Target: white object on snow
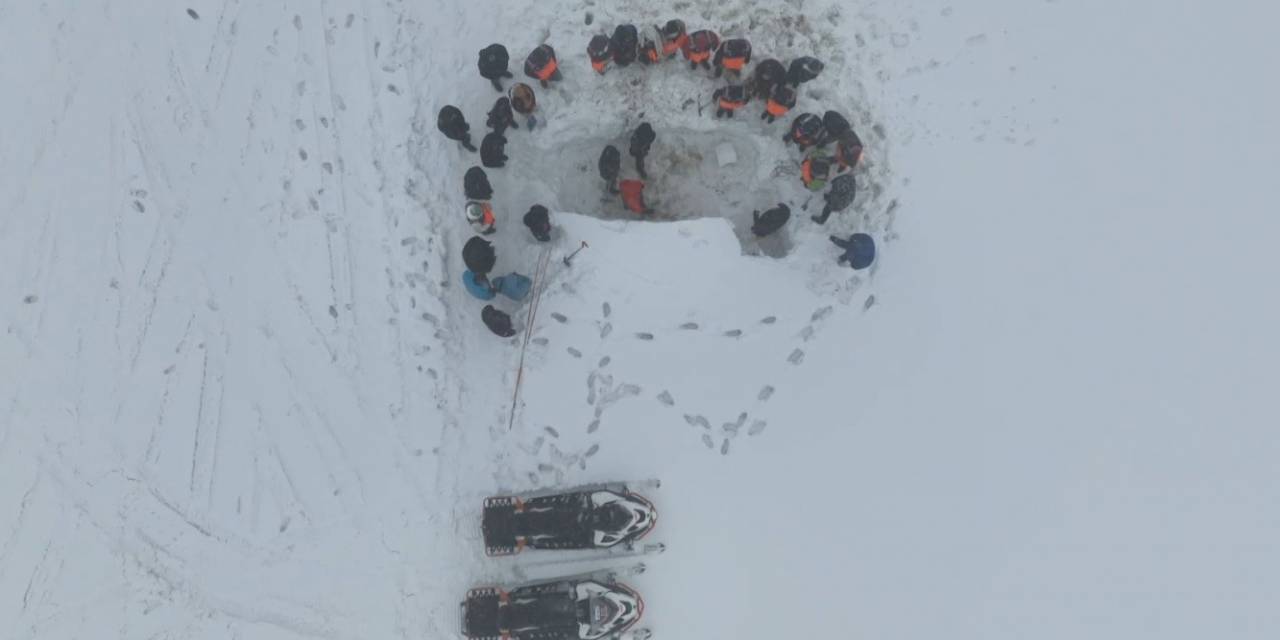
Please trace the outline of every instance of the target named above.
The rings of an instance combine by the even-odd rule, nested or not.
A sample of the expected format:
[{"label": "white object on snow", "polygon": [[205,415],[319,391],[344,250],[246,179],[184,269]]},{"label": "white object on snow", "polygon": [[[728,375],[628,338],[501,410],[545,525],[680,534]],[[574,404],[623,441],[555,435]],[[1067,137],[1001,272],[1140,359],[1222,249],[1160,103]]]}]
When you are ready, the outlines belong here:
[{"label": "white object on snow", "polygon": [[721,168],[733,165],[737,162],[737,152],[731,144],[726,142],[719,145],[716,149],[716,154],[719,165]]}]

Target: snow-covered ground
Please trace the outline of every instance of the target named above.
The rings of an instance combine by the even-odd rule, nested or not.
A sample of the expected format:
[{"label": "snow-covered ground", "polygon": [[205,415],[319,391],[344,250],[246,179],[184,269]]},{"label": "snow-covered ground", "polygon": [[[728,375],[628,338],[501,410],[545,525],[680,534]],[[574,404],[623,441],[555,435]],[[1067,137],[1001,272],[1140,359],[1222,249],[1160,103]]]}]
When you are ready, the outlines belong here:
[{"label": "snow-covered ground", "polygon": [[[456,638],[458,602],[468,587],[583,570],[593,563],[554,564],[555,554],[485,559],[478,529],[480,499],[496,491],[658,476],[659,539],[669,548],[636,580],[657,637],[1274,637],[1280,630],[1279,420],[1280,316],[1272,243],[1280,228],[1270,184],[1280,105],[1272,77],[1274,8],[1268,4],[992,0],[978,5],[801,0],[773,3],[574,0],[506,4],[385,0],[136,2],[129,0],[0,3],[0,115],[0,585],[0,638]],[[829,68],[803,90],[797,111],[845,110],[868,146],[856,207],[817,227],[779,122],[717,122],[704,109],[714,82],[675,63],[592,75],[584,57],[588,36],[627,21],[647,26],[672,17],[752,39],[758,58],[817,54]],[[565,82],[538,95],[543,128],[509,132],[509,167],[488,172],[496,190],[498,272],[542,273],[538,308],[499,301],[527,332],[505,341],[490,335],[461,284],[462,173],[479,159],[438,134],[433,119],[444,103],[462,106],[477,142],[496,92],[475,73],[476,51],[495,40],[509,46],[516,74],[526,51],[546,40],[560,52]],[[642,117],[659,131],[649,165],[660,222],[628,221],[594,171],[600,147],[623,142]],[[837,264],[827,233],[871,232],[882,250],[876,267],[857,274]],[[784,235],[759,244],[744,231],[750,212],[782,201],[796,212]],[[557,233],[550,247],[533,242],[518,219],[535,202],[550,207]],[[716,166],[715,145],[735,146],[738,166]],[[590,245],[567,267],[560,259],[584,240]]]}]

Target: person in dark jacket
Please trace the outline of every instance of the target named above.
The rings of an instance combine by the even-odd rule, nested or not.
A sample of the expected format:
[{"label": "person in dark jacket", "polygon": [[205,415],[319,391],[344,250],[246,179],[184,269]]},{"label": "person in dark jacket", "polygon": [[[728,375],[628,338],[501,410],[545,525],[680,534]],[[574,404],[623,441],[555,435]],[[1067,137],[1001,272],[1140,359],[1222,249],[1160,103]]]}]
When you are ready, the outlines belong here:
[{"label": "person in dark jacket", "polygon": [[513,337],[516,333],[511,318],[508,314],[497,309],[491,305],[486,305],[482,310],[482,321],[489,330],[497,336],[504,338]]},{"label": "person in dark jacket", "polygon": [[483,48],[479,53],[478,65],[480,74],[483,78],[488,79],[496,90],[500,92],[505,91],[500,81],[504,78],[512,78],[513,74],[509,72],[509,55],[507,50],[503,45],[495,43]]},{"label": "person in dark jacket", "polygon": [[588,56],[594,71],[601,75],[605,74],[609,62],[612,58],[611,40],[608,36],[601,34],[596,34],[589,42],[587,50]]},{"label": "person in dark jacket", "polygon": [[835,158],[839,171],[843,172],[855,168],[861,161],[863,154],[863,145],[860,139],[854,131],[851,129],[836,141]]},{"label": "person in dark jacket", "polygon": [[855,271],[869,267],[875,261],[876,253],[876,246],[872,237],[864,233],[854,233],[848,239],[843,239],[836,236],[829,236],[830,241],[845,251],[837,259],[838,264],[848,263]]},{"label": "person in dark jacket", "polygon": [[533,88],[524,83],[517,83],[511,87],[508,93],[510,105],[514,112],[520,114],[526,118],[526,123],[531,131],[537,125],[537,120],[533,113],[536,108],[536,98]]},{"label": "person in dark jacket", "polygon": [[650,123],[644,122],[634,131],[630,139],[630,155],[634,157],[639,175],[644,179],[648,178],[644,166],[645,160],[650,150],[652,143],[656,140],[656,135]]},{"label": "person in dark jacket", "polygon": [[539,80],[543,88],[548,88],[551,81],[558,81],[562,79],[554,49],[549,44],[544,44],[535,48],[526,59],[524,70],[526,76]]},{"label": "person in dark jacket", "polygon": [[785,116],[796,105],[797,95],[794,88],[784,83],[773,85],[772,90],[767,99],[765,108],[760,118],[772,124],[777,118]]},{"label": "person in dark jacket", "polygon": [[822,141],[825,134],[825,129],[821,119],[812,113],[803,113],[794,120],[790,129],[783,139],[787,143],[796,143],[802,152],[811,146],[817,145]]},{"label": "person in dark jacket", "polygon": [[486,125],[496,133],[500,134],[504,134],[507,128],[519,128],[515,120],[510,101],[510,99],[504,96],[496,100],[492,108],[487,115]]},{"label": "person in dark jacket", "polygon": [[700,65],[705,69],[710,69],[710,59],[720,44],[720,38],[715,32],[708,30],[699,30],[689,35],[683,47],[684,56],[690,63],[690,69],[697,69]]},{"label": "person in dark jacket", "polygon": [[748,84],[754,96],[766,98],[771,94],[775,86],[785,83],[787,78],[786,68],[777,59],[766,59],[758,62],[752,73]]},{"label": "person in dark jacket", "polygon": [[610,193],[618,194],[617,181],[620,171],[620,151],[612,145],[608,145],[603,150],[598,161],[598,169],[601,176],[606,182]]},{"label": "person in dark jacket", "polygon": [[715,118],[727,117],[732,118],[736,111],[746,106],[749,101],[749,93],[744,85],[730,85],[716,90],[712,96],[716,106]]},{"label": "person in dark jacket", "polygon": [[482,143],[480,149],[480,153],[483,166],[489,168],[499,168],[504,167],[508,158],[505,154],[505,147],[507,140],[502,134],[495,132],[490,132],[482,139]]},{"label": "person in dark jacket", "polygon": [[463,147],[472,152],[477,152],[476,148],[471,142],[469,131],[469,126],[460,110],[454,105],[445,105],[438,114],[437,127],[447,138],[459,142]]},{"label": "person in dark jacket", "polygon": [[812,220],[820,224],[825,224],[832,212],[842,211],[852,204],[856,196],[856,182],[853,174],[843,174],[838,176],[831,181],[831,189],[824,197],[826,201],[823,211],[820,215],[813,216]]},{"label": "person in dark jacket", "polygon": [[484,275],[490,272],[496,264],[496,254],[492,244],[479,236],[473,236],[463,245],[463,257],[464,263],[468,270],[480,275]]},{"label": "person in dark jacket", "polygon": [[753,212],[753,224],[751,230],[756,237],[765,237],[778,231],[788,222],[791,216],[791,209],[784,203],[780,203],[777,207],[768,210],[762,214],[758,211]]},{"label": "person in dark jacket", "polygon": [[549,219],[549,213],[546,207],[534,204],[530,209],[523,217],[523,221],[525,225],[536,239],[541,242],[549,242],[551,239],[551,225]]},{"label": "person in dark jacket", "polygon": [[636,27],[630,24],[617,25],[612,35],[610,47],[614,63],[620,67],[627,67],[637,59],[639,46],[639,39]]},{"label": "person in dark jacket", "polygon": [[639,55],[639,59],[642,64],[649,65],[655,64],[661,61],[661,57],[659,53],[657,45],[653,39],[649,38],[645,38],[640,48]]},{"label": "person in dark jacket", "polygon": [[493,194],[493,190],[487,178],[487,175],[481,167],[473,166],[464,174],[464,189],[465,195],[468,200],[479,201],[487,201],[491,199]]},{"label": "person in dark jacket", "polygon": [[684,48],[688,38],[685,23],[677,18],[669,21],[662,26],[658,30],[661,41],[661,48],[660,53],[663,58],[668,59],[674,56]]},{"label": "person in dark jacket", "polygon": [[789,67],[787,75],[787,81],[792,85],[797,87],[802,84],[816,78],[824,70],[824,64],[815,58],[806,56],[792,61]]},{"label": "person in dark jacket", "polygon": [[748,40],[741,38],[727,39],[717,48],[713,61],[715,69],[715,77],[719,78],[726,70],[739,79],[745,66],[750,63],[752,48]]},{"label": "person in dark jacket", "polygon": [[830,142],[838,140],[847,134],[852,132],[852,127],[846,118],[838,112],[829,110],[825,112],[822,118],[825,131],[822,143],[824,146]]}]

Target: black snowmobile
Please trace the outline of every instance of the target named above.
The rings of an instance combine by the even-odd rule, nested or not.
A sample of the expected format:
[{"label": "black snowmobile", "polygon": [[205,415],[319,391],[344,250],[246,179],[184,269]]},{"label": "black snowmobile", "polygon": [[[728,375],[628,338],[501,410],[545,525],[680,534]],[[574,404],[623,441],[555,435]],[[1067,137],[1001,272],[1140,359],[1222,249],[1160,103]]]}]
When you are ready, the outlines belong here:
[{"label": "black snowmobile", "polygon": [[473,640],[644,640],[652,634],[646,629],[630,630],[643,614],[643,601],[635,591],[617,581],[617,574],[610,572],[584,575],[528,584],[509,590],[493,587],[476,588],[469,591],[462,605],[462,634]]},{"label": "black snowmobile", "polygon": [[535,549],[605,549],[621,544],[630,545],[648,533],[656,525],[657,514],[653,504],[638,494],[631,492],[623,483],[573,489],[563,492],[543,495],[490,497],[485,499],[482,526],[487,556],[512,555],[527,547]]}]

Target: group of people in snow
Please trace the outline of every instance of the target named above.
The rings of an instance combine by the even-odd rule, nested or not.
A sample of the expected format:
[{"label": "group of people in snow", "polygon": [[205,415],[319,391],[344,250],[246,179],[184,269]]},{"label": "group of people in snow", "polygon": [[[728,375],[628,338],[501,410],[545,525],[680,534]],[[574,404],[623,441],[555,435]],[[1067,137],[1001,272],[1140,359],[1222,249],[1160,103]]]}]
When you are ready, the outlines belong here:
[{"label": "group of people in snow", "polygon": [[[770,123],[789,114],[796,105],[800,85],[817,78],[826,66],[819,60],[809,56],[798,57],[787,65],[773,58],[758,61],[749,75],[745,73],[754,53],[750,41],[744,38],[721,39],[718,33],[705,29],[689,33],[683,21],[672,20],[654,29],[656,38],[642,37],[634,24],[617,25],[611,35],[597,34],[589,40],[587,52],[595,73],[605,75],[611,66],[625,67],[638,60],[641,64],[656,64],[682,54],[692,70],[701,68],[714,72],[714,78],[725,78],[729,83],[714,90],[712,97],[716,118],[731,118],[754,99],[765,102],[760,119]],[[812,220],[824,225],[832,214],[852,206],[858,190],[853,172],[861,160],[864,146],[847,119],[837,111],[827,111],[822,117],[806,112],[795,117],[783,139],[786,144],[794,143],[801,152],[800,175],[803,185],[810,191],[820,192],[830,188],[824,195],[825,206]],[[652,127],[644,122],[631,136],[631,151],[640,179],[618,181],[621,153],[611,145],[604,148],[599,160],[599,170],[611,193],[620,194],[627,209],[642,215],[652,212],[644,203],[644,160],[655,137]],[[784,228],[792,214],[785,202],[763,213],[753,212],[752,233],[762,238]],[[845,246],[858,247],[860,258],[846,260],[857,269],[863,262],[869,236],[861,233],[858,241],[836,238]]]},{"label": "group of people in snow", "polygon": [[[632,24],[617,25],[611,35],[597,34],[588,42],[587,53],[593,69],[600,74],[636,63],[653,66],[682,54],[692,70],[704,69],[729,82],[712,92],[716,118],[731,118],[754,99],[765,103],[760,118],[768,123],[788,115],[796,105],[800,86],[818,77],[824,70],[823,62],[805,55],[785,65],[776,59],[763,59],[747,74],[752,58],[752,44],[744,38],[721,39],[718,33],[705,29],[689,33],[682,20],[669,20],[648,37]],[[464,177],[466,221],[478,233],[464,245],[464,286],[474,297],[490,302],[500,295],[519,302],[530,292],[531,281],[518,273],[489,277],[497,259],[493,246],[484,236],[496,232],[497,220],[492,203],[493,190],[485,170],[506,167],[507,130],[532,129],[538,126],[536,93],[531,85],[520,81],[506,88],[503,81],[514,79],[507,49],[497,42],[479,50],[478,71],[501,94],[487,114],[488,131],[476,148],[465,115],[455,105],[445,105],[438,114],[437,129],[468,151],[480,154],[481,166],[472,166]],[[820,116],[807,112],[795,117],[783,139],[786,144],[794,143],[801,153],[800,178],[806,189],[825,192],[823,212],[811,218],[820,224],[852,205],[858,193],[853,171],[862,159],[863,145],[846,118],[834,110]],[[629,151],[639,178],[621,179],[622,152],[609,144],[599,156],[598,169],[610,193],[618,195],[627,209],[642,216],[653,212],[645,202],[646,159],[657,136],[652,125],[644,121],[631,133]],[[555,49],[542,43],[525,58],[524,74],[545,88],[563,78]],[[865,233],[830,240],[845,251],[837,260],[858,270],[874,262],[875,241]],[[784,228],[791,217],[791,207],[783,203],[766,211],[753,213],[751,231],[761,238]],[[549,210],[535,203],[522,219],[537,242],[551,241]],[[496,335],[508,337],[516,333],[509,315],[490,304],[482,309],[482,321]]]}]

